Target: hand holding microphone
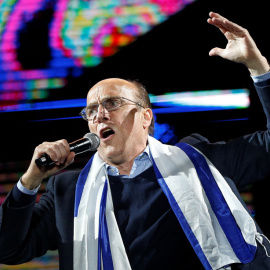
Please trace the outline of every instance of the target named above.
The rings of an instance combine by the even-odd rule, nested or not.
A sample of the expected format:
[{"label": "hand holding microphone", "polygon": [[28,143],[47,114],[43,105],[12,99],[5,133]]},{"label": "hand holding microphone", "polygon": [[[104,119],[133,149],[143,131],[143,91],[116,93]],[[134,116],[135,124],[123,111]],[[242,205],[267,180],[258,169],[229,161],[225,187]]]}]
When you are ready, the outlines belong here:
[{"label": "hand holding microphone", "polygon": [[[92,133],[87,133],[83,138],[69,144],[70,150],[70,152],[75,152],[76,155],[88,151],[94,151],[99,147],[100,141],[99,137],[96,134]],[[51,165],[55,163],[50,157],[48,154],[45,153],[35,160],[35,162],[38,167]]]},{"label": "hand holding microphone", "polygon": [[[98,148],[100,141],[99,137],[93,133],[87,133],[83,138],[69,144],[66,140],[61,140],[54,142],[45,142],[36,147],[33,156],[31,163],[28,169],[21,179],[21,182],[26,188],[31,189],[38,187],[42,180],[54,174],[63,169],[72,163],[73,163],[75,155],[88,151],[94,151]],[[50,166],[54,164],[56,166]]]}]

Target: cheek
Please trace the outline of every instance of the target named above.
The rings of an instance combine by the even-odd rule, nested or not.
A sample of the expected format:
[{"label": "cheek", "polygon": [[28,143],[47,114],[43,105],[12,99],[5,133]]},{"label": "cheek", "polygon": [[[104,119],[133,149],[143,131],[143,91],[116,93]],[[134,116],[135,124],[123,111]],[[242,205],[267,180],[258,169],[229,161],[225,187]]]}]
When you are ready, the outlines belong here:
[{"label": "cheek", "polygon": [[88,121],[88,126],[91,133],[96,133],[96,125],[90,124]]},{"label": "cheek", "polygon": [[127,117],[123,119],[122,126],[122,130],[129,135],[137,136],[137,132],[142,129],[142,120],[141,122],[140,114],[135,112],[132,112],[126,116]]}]

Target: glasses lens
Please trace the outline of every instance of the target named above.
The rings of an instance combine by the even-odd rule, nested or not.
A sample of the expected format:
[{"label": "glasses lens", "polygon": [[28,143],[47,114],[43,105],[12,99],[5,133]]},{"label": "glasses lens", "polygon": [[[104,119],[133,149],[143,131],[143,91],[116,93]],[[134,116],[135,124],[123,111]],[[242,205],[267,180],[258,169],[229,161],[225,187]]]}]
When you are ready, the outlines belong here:
[{"label": "glasses lens", "polygon": [[87,108],[86,109],[86,113],[87,119],[92,119],[97,113],[99,104],[98,106],[98,104],[94,104],[92,105]]},{"label": "glasses lens", "polygon": [[121,103],[121,99],[119,98],[109,98],[105,100],[102,103],[103,106],[106,110],[111,111],[118,108],[119,106],[120,108]]},{"label": "glasses lens", "polygon": [[[98,111],[99,104],[95,104],[91,105],[88,105],[88,107],[83,109],[80,114],[85,120],[92,120],[96,115]],[[105,99],[102,103],[102,105],[107,111],[111,111],[116,109],[121,106],[121,99],[119,98],[107,98],[109,99]]]},{"label": "glasses lens", "polygon": [[81,117],[85,120],[88,120],[87,117],[86,113],[85,108],[80,112]]}]

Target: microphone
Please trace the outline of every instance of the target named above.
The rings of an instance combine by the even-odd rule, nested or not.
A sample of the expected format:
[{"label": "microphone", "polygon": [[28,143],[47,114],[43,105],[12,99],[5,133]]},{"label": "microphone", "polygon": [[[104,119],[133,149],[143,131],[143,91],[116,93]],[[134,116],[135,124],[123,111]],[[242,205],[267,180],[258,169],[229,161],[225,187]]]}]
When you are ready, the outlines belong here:
[{"label": "microphone", "polygon": [[[99,137],[96,134],[92,133],[88,133],[84,135],[84,137],[69,144],[71,153],[72,152],[75,152],[76,155],[88,151],[94,151],[99,147],[100,141]],[[52,161],[49,155],[45,153],[43,153],[40,157],[35,160],[36,165],[40,167],[45,166],[51,165],[55,163],[56,162]]]}]

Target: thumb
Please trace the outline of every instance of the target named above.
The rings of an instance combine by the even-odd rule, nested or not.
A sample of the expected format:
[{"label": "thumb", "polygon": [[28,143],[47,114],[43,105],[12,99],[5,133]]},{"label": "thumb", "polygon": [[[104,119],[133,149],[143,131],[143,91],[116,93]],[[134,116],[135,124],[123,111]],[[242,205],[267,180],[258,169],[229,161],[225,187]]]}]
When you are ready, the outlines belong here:
[{"label": "thumb", "polygon": [[62,169],[66,167],[74,162],[75,154],[74,152],[70,152],[66,160],[66,161],[62,166],[63,168]]},{"label": "thumb", "polygon": [[210,49],[209,56],[218,56],[223,57],[224,51],[226,50],[219,48],[213,48],[211,51]]},{"label": "thumb", "polygon": [[70,152],[64,163],[56,166],[52,165],[52,168],[48,171],[48,175],[47,177],[52,175],[65,168],[74,162],[75,154],[74,152]]},{"label": "thumb", "polygon": [[75,152],[70,152],[68,158],[67,159],[68,165],[74,162],[75,154],[76,156]]}]

